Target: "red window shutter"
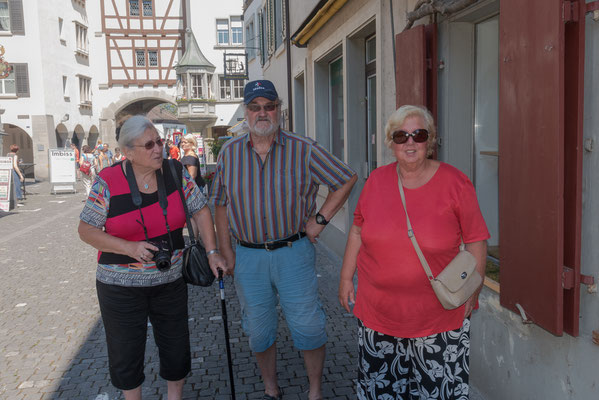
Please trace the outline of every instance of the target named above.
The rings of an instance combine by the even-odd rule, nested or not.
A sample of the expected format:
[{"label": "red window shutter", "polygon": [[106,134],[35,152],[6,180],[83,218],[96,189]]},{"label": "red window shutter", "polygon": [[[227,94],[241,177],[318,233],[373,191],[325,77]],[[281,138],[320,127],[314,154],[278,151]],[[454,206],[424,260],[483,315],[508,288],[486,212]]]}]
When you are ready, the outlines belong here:
[{"label": "red window shutter", "polygon": [[16,95],[19,97],[30,97],[29,81],[28,76],[28,65],[25,63],[21,64],[12,64],[15,73],[16,91]]},{"label": "red window shutter", "polygon": [[529,319],[555,335],[563,334],[563,304],[564,300],[561,277],[564,258],[564,27],[562,19],[562,0],[502,0],[500,4],[500,34],[499,177],[499,193],[501,280],[500,304],[516,312],[518,303]]},{"label": "red window shutter", "polygon": [[17,35],[25,35],[25,30],[23,10],[22,0],[10,0],[9,4],[10,26],[12,34]]},{"label": "red window shutter", "polygon": [[397,108],[403,105],[427,105],[426,65],[426,34],[424,25],[419,25],[408,30],[402,32],[396,35],[396,104]]}]

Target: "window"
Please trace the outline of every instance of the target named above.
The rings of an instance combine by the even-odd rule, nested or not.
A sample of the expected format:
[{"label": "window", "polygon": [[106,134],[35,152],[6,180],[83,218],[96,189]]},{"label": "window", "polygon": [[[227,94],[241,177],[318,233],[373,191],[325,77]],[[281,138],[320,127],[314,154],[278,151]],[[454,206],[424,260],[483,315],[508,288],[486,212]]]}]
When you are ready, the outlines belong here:
[{"label": "window", "polygon": [[192,94],[191,98],[197,99],[204,98],[204,92],[202,83],[203,79],[203,74],[190,74],[191,78],[191,94]]},{"label": "window", "polygon": [[64,35],[64,23],[63,19],[59,17],[58,20],[59,38],[60,42],[63,44],[67,43],[66,42]]},{"label": "window", "polygon": [[332,153],[341,160],[343,159],[344,139],[344,109],[343,98],[344,94],[343,85],[343,59],[340,57],[329,64],[329,104],[330,126],[330,148]]},{"label": "window", "polygon": [[0,95],[7,96],[30,97],[28,73],[28,64],[24,63],[19,63],[17,64],[10,64],[11,71],[8,77],[0,80]]},{"label": "window", "polygon": [[156,50],[149,50],[148,53],[148,60],[149,66],[158,66],[158,54]]},{"label": "window", "polygon": [[68,91],[68,80],[67,76],[62,76],[63,98],[67,99],[70,97]]},{"label": "window", "polygon": [[223,77],[219,77],[220,89],[220,98],[223,99],[231,99],[231,88],[228,81]]},{"label": "window", "polygon": [[136,50],[135,55],[136,53],[136,65],[139,67],[145,67],[146,64],[145,59],[145,50]]},{"label": "window", "polygon": [[219,77],[220,93],[220,98],[224,100],[235,100],[243,98],[243,94],[245,85],[245,80],[241,79],[225,79],[223,76]]},{"label": "window", "polygon": [[10,17],[8,4],[8,0],[0,0],[0,31],[10,31]]},{"label": "window", "polygon": [[129,14],[132,16],[138,16],[140,15],[139,10],[139,0],[129,0]]},{"label": "window", "polygon": [[87,31],[87,27],[84,26],[78,23],[75,23],[76,39],[76,48],[78,52],[86,54],[88,53]]},{"label": "window", "polygon": [[22,0],[0,0],[0,32],[10,32],[14,35],[25,35],[24,24],[24,18]]},{"label": "window", "polygon": [[247,24],[246,29],[246,47],[248,55],[248,59],[250,60],[254,59],[256,55],[256,51],[257,43],[255,40],[254,21],[252,20]]},{"label": "window", "polygon": [[241,17],[231,17],[231,44],[234,45],[242,45],[243,43],[243,26],[242,22]]},{"label": "window", "polygon": [[80,100],[80,105],[91,105],[91,78],[80,76],[79,78]]},{"label": "window", "polygon": [[217,19],[217,44],[220,45],[228,45],[229,43],[229,21],[226,19]]},{"label": "window", "polygon": [[16,95],[16,91],[15,72],[13,68],[7,77],[3,79],[0,79],[0,95]]},{"label": "window", "polygon": [[239,99],[243,97],[245,82],[243,79],[234,79],[232,80],[233,90],[233,94],[234,98]]},{"label": "window", "polygon": [[273,27],[274,45],[274,50],[278,49],[278,48],[283,42],[283,24],[282,11],[283,7],[282,0],[274,0],[274,23]]},{"label": "window", "polygon": [[374,36],[366,40],[366,63],[368,64],[374,61],[376,61],[376,37]]},{"label": "window", "polygon": [[153,0],[143,0],[143,16],[153,16],[152,1]]}]

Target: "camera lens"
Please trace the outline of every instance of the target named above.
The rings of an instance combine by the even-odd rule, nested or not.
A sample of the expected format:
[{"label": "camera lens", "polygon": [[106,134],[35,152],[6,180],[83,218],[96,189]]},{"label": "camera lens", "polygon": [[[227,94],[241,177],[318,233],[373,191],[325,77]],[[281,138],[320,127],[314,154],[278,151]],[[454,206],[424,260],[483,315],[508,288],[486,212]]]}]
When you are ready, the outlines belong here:
[{"label": "camera lens", "polygon": [[159,249],[153,252],[154,254],[153,261],[155,262],[156,266],[160,271],[164,271],[168,270],[171,266],[171,252],[169,248],[168,244],[163,241],[156,243],[152,243]]}]

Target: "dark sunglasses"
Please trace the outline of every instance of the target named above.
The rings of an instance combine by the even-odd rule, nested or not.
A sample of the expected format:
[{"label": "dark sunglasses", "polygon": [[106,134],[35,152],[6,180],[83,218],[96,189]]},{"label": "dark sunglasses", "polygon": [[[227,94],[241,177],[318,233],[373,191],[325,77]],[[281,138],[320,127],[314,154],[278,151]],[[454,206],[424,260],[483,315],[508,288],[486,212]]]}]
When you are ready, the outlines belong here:
[{"label": "dark sunglasses", "polygon": [[268,103],[262,106],[258,104],[252,103],[247,105],[246,106],[246,107],[249,111],[254,112],[259,112],[263,108],[266,112],[270,112],[275,110],[278,105],[279,104],[273,103]]},{"label": "dark sunglasses", "polygon": [[410,137],[412,137],[413,141],[417,143],[422,143],[427,141],[429,136],[428,130],[424,129],[417,129],[411,133],[405,132],[407,131],[400,130],[393,132],[392,137],[393,142],[397,144],[403,144],[407,142]]},{"label": "dark sunglasses", "polygon": [[154,141],[149,141],[142,145],[132,145],[135,147],[143,147],[147,150],[152,150],[154,147],[156,145],[160,147],[162,147],[164,143],[164,140],[161,138],[159,138]]}]

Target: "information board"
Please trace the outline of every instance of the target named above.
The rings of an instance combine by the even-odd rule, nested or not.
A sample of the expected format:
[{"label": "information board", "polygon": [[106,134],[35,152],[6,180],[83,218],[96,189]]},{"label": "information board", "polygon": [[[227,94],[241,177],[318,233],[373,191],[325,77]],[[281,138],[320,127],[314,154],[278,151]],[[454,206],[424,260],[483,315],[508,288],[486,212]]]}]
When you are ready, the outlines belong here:
[{"label": "information board", "polygon": [[11,187],[12,175],[13,159],[10,157],[0,157],[0,210],[3,211],[8,212],[10,208],[10,199]]},{"label": "information board", "polygon": [[53,193],[60,191],[75,192],[76,175],[75,162],[75,151],[72,149],[49,149],[48,151],[50,175],[51,191]]}]

